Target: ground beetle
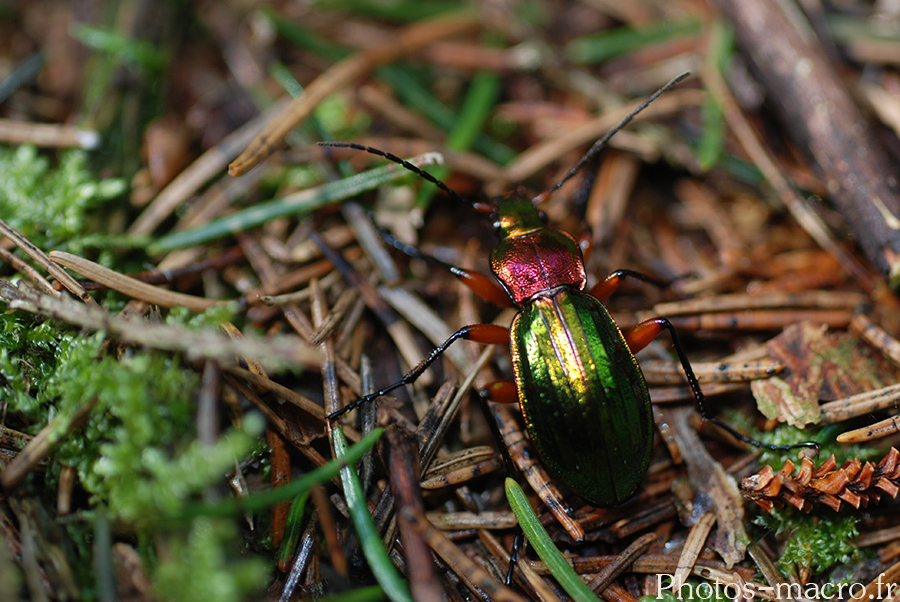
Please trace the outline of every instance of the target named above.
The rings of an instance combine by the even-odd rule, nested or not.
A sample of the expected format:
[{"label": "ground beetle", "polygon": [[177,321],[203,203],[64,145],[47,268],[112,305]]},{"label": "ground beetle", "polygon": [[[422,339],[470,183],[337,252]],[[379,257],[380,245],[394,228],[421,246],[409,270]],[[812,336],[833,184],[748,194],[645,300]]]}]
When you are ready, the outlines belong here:
[{"label": "ground beetle", "polygon": [[[490,256],[491,269],[500,285],[482,274],[454,267],[387,236],[392,244],[406,254],[436,263],[448,269],[482,298],[502,306],[515,305],[519,310],[509,329],[490,324],[465,325],[399,381],[328,416],[332,421],[344,413],[414,381],[458,338],[488,344],[510,344],[516,381],[498,381],[487,386],[481,395],[495,402],[519,402],[530,437],[545,467],[560,483],[593,505],[605,507],[621,504],[635,493],[648,467],[653,441],[653,424],[648,389],[634,354],[667,329],[702,415],[745,441],[760,445],[708,415],[699,385],[671,323],[665,318],[648,319],[623,334],[601,302],[611,295],[625,276],[665,285],[650,277],[627,270],[618,270],[587,291],[581,247],[570,234],[548,228],[538,205],[600,152],[612,135],[661,94],[688,75],[684,74],[660,89],[592,147],[585,156],[557,185],[531,200],[518,191],[496,200],[492,205],[474,204],[477,211],[491,211],[501,240]],[[461,196],[432,176],[391,153],[351,143],[320,143],[325,146],[348,147],[382,156],[407,168],[462,202]]]}]

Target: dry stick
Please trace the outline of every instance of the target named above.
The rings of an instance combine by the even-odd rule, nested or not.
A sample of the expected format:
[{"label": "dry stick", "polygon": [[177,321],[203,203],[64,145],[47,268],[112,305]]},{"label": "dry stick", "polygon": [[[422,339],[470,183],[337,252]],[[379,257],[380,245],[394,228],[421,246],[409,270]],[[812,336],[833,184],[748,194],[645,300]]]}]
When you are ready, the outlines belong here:
[{"label": "dry stick", "polygon": [[[320,345],[324,357],[321,368],[323,380],[324,398],[324,410],[327,416],[341,408],[339,388],[335,366],[336,352],[332,338],[327,337]],[[317,329],[321,327],[327,315],[327,304],[323,294],[318,285],[318,281],[314,279],[311,283],[312,299],[311,307],[314,325]],[[326,431],[330,440],[331,429],[335,427],[330,420],[326,420]],[[334,448],[331,455],[335,457]]]},{"label": "dry stick", "polygon": [[[700,383],[743,383],[768,377],[782,371],[785,367],[784,363],[773,359],[751,362],[731,362],[726,358],[717,362],[692,362],[692,368]],[[647,384],[684,384],[684,375],[683,368],[679,362],[663,360],[642,360],[641,367]]]},{"label": "dry stick", "polygon": [[[399,427],[386,429],[382,452],[384,463],[389,469],[390,482],[396,508],[406,508],[419,515],[424,515],[424,503],[419,485],[419,476],[420,472],[418,447],[412,435]],[[441,602],[442,596],[436,574],[433,558],[427,545],[405,515],[401,514],[398,518],[399,527],[411,592],[417,602]]]},{"label": "dry stick", "polygon": [[[863,118],[822,49],[815,41],[809,31],[798,31],[795,25],[803,19],[789,18],[776,0],[757,0],[750,2],[716,0],[715,5],[732,21],[739,44],[751,57],[758,68],[763,83],[781,115],[784,128],[800,148],[807,149],[826,184],[826,188],[845,218],[859,235],[856,240],[866,256],[895,287],[900,276],[900,200],[897,190],[896,166],[877,143],[878,136]],[[842,253],[837,255],[846,269],[870,291],[874,284],[855,262],[848,262],[849,256]],[[783,198],[794,198],[789,207],[799,220],[797,210],[812,214],[793,193],[786,197],[783,182],[775,186]],[[804,226],[827,251],[836,246],[830,236],[823,240],[819,223],[812,232],[804,221]],[[708,85],[716,78],[704,76]]]},{"label": "dry stick", "polygon": [[782,576],[774,561],[767,554],[764,547],[758,542],[753,542],[748,547],[748,552],[771,588],[775,588],[776,594],[782,588],[790,585]]},{"label": "dry stick", "polygon": [[494,455],[494,449],[490,445],[464,449],[459,452],[443,455],[434,462],[422,479],[420,485],[422,489],[437,489],[453,485],[465,483],[472,479],[502,468],[502,461]]},{"label": "dry stick", "polygon": [[860,547],[864,547],[876,545],[881,545],[895,540],[900,539],[900,525],[887,528],[862,534],[857,537],[853,540],[854,544]]},{"label": "dry stick", "polygon": [[860,314],[851,321],[850,330],[859,336],[863,340],[880,350],[884,355],[896,365],[900,367],[900,342],[874,323],[865,315]]},{"label": "dry stick", "polygon": [[313,333],[308,342],[313,346],[317,346],[334,333],[347,313],[356,302],[359,295],[358,290],[349,287],[342,292],[325,318],[322,323]]},{"label": "dry stick", "polygon": [[194,296],[172,291],[154,286],[107,268],[87,259],[66,252],[56,251],[51,251],[49,257],[54,263],[70,269],[109,288],[145,302],[165,307],[182,306],[193,311],[203,311],[217,305],[231,303],[233,301],[217,300]]},{"label": "dry stick", "polygon": [[[260,397],[255,388],[239,378],[229,375],[225,375],[225,380],[238,393],[244,396],[262,415],[266,419],[266,424],[277,431],[316,466],[322,466],[329,461],[309,444],[309,438],[301,434],[291,422],[280,415],[265,401]],[[335,477],[334,482],[338,482],[339,477]]]},{"label": "dry stick", "polygon": [[36,286],[44,292],[58,297],[59,292],[34,268],[23,260],[4,248],[0,248],[0,260],[6,263],[21,274],[27,278]]},{"label": "dry stick", "polygon": [[596,592],[601,593],[623,572],[631,566],[637,558],[641,556],[659,539],[655,533],[649,533],[640,537],[631,544],[612,562],[608,564],[589,582],[588,586]]},{"label": "dry stick", "polygon": [[[45,269],[72,293],[86,303],[97,305],[92,297],[82,288],[80,284],[59,266],[53,262],[47,254],[10,226],[4,220],[0,219],[0,233],[11,240],[39,265]],[[53,290],[50,294],[56,297],[61,297],[59,291]]]},{"label": "dry stick", "polygon": [[349,577],[347,560],[339,538],[338,529],[325,489],[322,485],[312,487],[311,498],[315,506],[321,525],[321,530],[324,535],[330,559],[335,570],[343,577]]},{"label": "dry stick", "polygon": [[821,415],[820,424],[832,424],[865,414],[897,406],[900,399],[900,383],[874,390],[865,392],[822,404],[820,408]]},{"label": "dry stick", "polygon": [[872,279],[858,261],[845,251],[816,213],[811,210],[790,184],[775,162],[768,150],[764,148],[741,111],[718,72],[712,69],[703,70],[704,81],[708,89],[723,108],[726,120],[743,147],[768,182],[776,191],[782,201],[800,225],[821,247],[836,257],[844,269],[870,291],[875,285]]},{"label": "dry stick", "polygon": [[393,42],[380,47],[363,50],[335,64],[306,87],[305,91],[288,105],[274,122],[268,125],[237,159],[229,167],[229,175],[242,176],[268,156],[290,131],[298,126],[324,98],[341,88],[363,77],[377,67],[412,53],[438,40],[476,29],[478,23],[470,12],[451,17],[441,16],[434,20],[421,22],[410,26],[399,33]]},{"label": "dry stick", "polygon": [[837,436],[836,440],[840,443],[861,443],[875,439],[882,438],[895,433],[900,432],[900,416],[893,416],[872,424],[868,426],[843,432]]},{"label": "dry stick", "polygon": [[72,147],[88,149],[94,149],[99,145],[100,135],[95,130],[87,130],[64,124],[51,124],[19,121],[7,119],[0,119],[0,142],[13,145],[30,144],[42,147]]},{"label": "dry stick", "polygon": [[268,368],[295,368],[299,366],[319,365],[322,361],[320,353],[304,344],[299,338],[283,335],[266,338],[248,335],[240,341],[233,341],[225,335],[210,329],[194,330],[179,326],[166,324],[150,324],[141,319],[118,317],[97,305],[83,304],[66,297],[58,298],[38,292],[21,282],[16,286],[0,278],[0,300],[7,303],[9,309],[17,309],[59,320],[92,332],[103,330],[123,343],[185,353],[189,359],[214,359],[224,364],[233,363],[235,355],[252,355]]},{"label": "dry stick", "polygon": [[691,529],[684,544],[673,578],[673,591],[679,591],[689,576],[700,554],[713,525],[716,521],[716,513],[711,510],[705,513]]},{"label": "dry stick", "polygon": [[[14,487],[43,459],[49,454],[54,446],[60,440],[55,436],[62,432],[67,434],[76,430],[85,424],[97,402],[98,398],[93,398],[87,402],[70,417],[60,417],[43,428],[10,463],[0,475],[0,485],[7,491]],[[66,424],[60,428],[60,423]]]},{"label": "dry stick", "polygon": [[426,512],[426,517],[438,529],[445,532],[469,530],[505,530],[514,528],[517,523],[515,515],[510,510],[500,510],[496,511],[464,512]]},{"label": "dry stick", "polygon": [[[404,360],[411,367],[416,366],[424,355],[416,343],[411,329],[407,323],[398,319],[397,315],[385,302],[377,292],[373,284],[364,279],[340,252],[328,246],[315,231],[310,231],[309,236],[316,243],[323,255],[344,277],[348,284],[357,289],[366,306],[375,314],[384,325]],[[431,373],[427,372],[417,379],[420,384],[429,385],[434,381]]]},{"label": "dry stick", "polygon": [[499,583],[455,545],[447,536],[436,529],[423,515],[419,514],[408,508],[402,508],[398,511],[428,543],[432,549],[450,568],[457,575],[471,588],[475,591],[481,590],[499,602],[524,602],[524,598]]},{"label": "dry stick", "polygon": [[772,293],[763,296],[757,296],[744,293],[723,294],[706,297],[673,302],[659,303],[653,306],[652,315],[662,315],[669,318],[680,315],[710,312],[743,311],[758,309],[795,307],[813,309],[853,309],[868,301],[868,296],[861,293],[838,291],[816,291]]}]

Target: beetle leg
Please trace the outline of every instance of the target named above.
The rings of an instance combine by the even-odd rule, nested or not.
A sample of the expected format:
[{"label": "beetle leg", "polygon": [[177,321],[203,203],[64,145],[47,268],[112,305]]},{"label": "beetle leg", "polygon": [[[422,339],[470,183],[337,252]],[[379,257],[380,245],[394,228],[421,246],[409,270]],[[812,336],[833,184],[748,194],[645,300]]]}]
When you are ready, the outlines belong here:
[{"label": "beetle leg", "polygon": [[766,444],[741,434],[732,427],[714,416],[709,410],[697,378],[677,335],[675,328],[667,318],[658,317],[640,323],[623,334],[633,354],[644,348],[664,329],[668,331],[672,339],[674,348],[684,371],[700,412],[702,419],[714,423],[739,440],[759,448],[781,451],[804,447],[812,447],[818,449],[818,444],[812,441],[791,445],[778,445]]},{"label": "beetle leg", "polygon": [[394,390],[401,387],[415,382],[439,356],[443,354],[452,343],[461,338],[484,344],[509,344],[509,329],[504,327],[490,324],[476,324],[466,326],[454,333],[445,341],[431,352],[427,357],[397,382],[381,390],[361,398],[328,416],[328,421],[334,421],[342,415]]},{"label": "beetle leg", "polygon": [[483,388],[480,392],[481,396],[486,400],[498,403],[518,403],[518,392],[516,382],[508,380],[499,380],[490,383]]},{"label": "beetle leg", "polygon": [[449,266],[450,271],[466,286],[472,290],[475,294],[487,301],[501,307],[512,307],[513,303],[507,292],[494,280],[478,272],[467,270],[453,266]]},{"label": "beetle leg", "polygon": [[601,301],[604,301],[612,295],[625,277],[631,277],[651,284],[660,288],[667,288],[671,283],[656,278],[636,271],[624,269],[620,269],[613,272],[603,280],[594,285],[589,291],[590,294]]}]

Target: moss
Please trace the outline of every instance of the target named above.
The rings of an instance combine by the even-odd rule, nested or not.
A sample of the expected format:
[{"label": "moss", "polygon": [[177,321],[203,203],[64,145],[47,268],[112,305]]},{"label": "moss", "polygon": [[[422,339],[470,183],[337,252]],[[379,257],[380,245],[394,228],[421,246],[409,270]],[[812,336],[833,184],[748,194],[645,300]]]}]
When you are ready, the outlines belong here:
[{"label": "moss", "polygon": [[109,236],[89,235],[93,229],[89,223],[89,213],[125,191],[125,182],[118,179],[99,180],[87,168],[87,153],[80,151],[68,151],[62,154],[56,166],[52,167],[49,159],[32,146],[21,146],[16,148],[0,147],[0,202],[0,215],[38,247],[46,249],[66,250],[77,253],[86,247],[108,244],[115,239]]},{"label": "moss", "polygon": [[52,374],[60,343],[64,336],[54,325],[37,321],[34,317],[21,314],[7,314],[0,314],[0,388],[11,409],[21,413],[29,422],[47,422],[46,412],[43,408],[47,398],[41,394],[40,383]]},{"label": "moss", "polygon": [[170,539],[166,558],[160,562],[154,575],[154,592],[157,599],[174,601],[215,600],[219,602],[229,602],[247,599],[248,594],[259,591],[266,580],[268,569],[262,561],[257,559],[244,559],[237,555],[226,553],[226,550],[235,550],[236,527],[230,521],[208,518],[196,519],[187,534]]},{"label": "moss", "polygon": [[252,446],[250,433],[235,431],[205,449],[195,441],[193,424],[200,384],[198,375],[183,365],[179,358],[148,351],[128,351],[120,358],[104,354],[102,334],[88,337],[65,337],[59,341],[55,368],[43,380],[33,399],[46,411],[46,421],[62,425],[91,399],[98,403],[81,431],[67,435],[60,431],[61,443],[54,457],[56,466],[69,465],[75,468],[82,484],[95,502],[108,505],[112,518],[129,522],[147,522],[178,512],[183,501],[217,481],[237,457],[246,454]]},{"label": "moss", "polygon": [[[70,417],[89,402],[96,403],[85,425],[74,433],[56,432],[59,441],[40,489],[54,492],[63,465],[75,468],[80,486],[88,493],[90,506],[103,508],[115,525],[145,541],[173,553],[171,564],[164,560],[157,569],[151,562],[149,573],[158,575],[160,591],[170,592],[159,599],[239,599],[255,584],[265,583],[264,568],[259,561],[228,552],[242,549],[235,524],[205,519],[183,522],[174,519],[188,502],[223,482],[223,475],[260,442],[264,421],[255,414],[246,416],[241,429],[231,429],[210,446],[196,440],[195,413],[200,387],[199,375],[179,357],[141,349],[122,350],[110,344],[102,333],[89,335],[63,330],[51,322],[39,323],[27,315],[1,314],[0,323],[0,395],[9,401],[9,417],[26,422],[33,433],[48,425],[65,425]],[[93,511],[81,511],[66,523],[70,541],[87,545],[94,520]],[[92,585],[88,563],[94,552],[83,546],[73,557],[83,575],[80,579],[89,599]],[[219,310],[188,320],[195,326],[210,328],[229,315]],[[167,319],[182,322],[188,317],[173,311]],[[200,591],[222,593],[208,596],[193,595]],[[39,475],[32,474],[32,486],[38,486]],[[151,560],[156,553],[145,554]]]},{"label": "moss", "polygon": [[[816,465],[820,464],[834,454],[838,467],[851,458],[858,458],[862,461],[879,461],[886,451],[884,446],[870,444],[860,445],[839,444],[836,440],[836,436],[844,430],[838,425],[822,428],[814,427],[802,429],[782,424],[772,431],[755,435],[761,442],[774,445],[791,445],[808,441],[813,441],[819,444]],[[760,463],[769,465],[778,471],[788,459],[798,466],[800,462],[798,457],[799,449],[780,451],[763,449],[760,458]]]},{"label": "moss", "polygon": [[851,542],[858,536],[857,523],[859,518],[855,516],[840,516],[828,517],[788,510],[772,512],[758,516],[753,522],[772,531],[777,538],[785,540],[784,547],[777,561],[778,567],[786,577],[799,569],[807,570],[813,574],[820,574],[837,563],[846,564],[858,556],[859,552],[858,547]]}]

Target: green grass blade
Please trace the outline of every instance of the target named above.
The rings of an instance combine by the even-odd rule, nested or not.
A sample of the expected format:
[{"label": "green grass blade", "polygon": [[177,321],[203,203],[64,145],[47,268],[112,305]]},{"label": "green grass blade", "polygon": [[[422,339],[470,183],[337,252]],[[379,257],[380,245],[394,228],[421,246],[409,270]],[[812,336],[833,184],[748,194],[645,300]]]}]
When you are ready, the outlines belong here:
[{"label": "green grass blade", "polygon": [[591,64],[600,63],[621,55],[672,39],[699,34],[702,28],[701,20],[691,19],[673,23],[658,21],[640,28],[622,27],[580,37],[573,40],[567,44],[565,51],[571,61],[581,64]]},{"label": "green grass blade", "polygon": [[377,602],[386,598],[384,591],[380,586],[374,586],[364,587],[355,589],[333,596],[321,599],[320,602]]},{"label": "green grass blade", "polygon": [[292,43],[321,57],[333,62],[339,61],[349,55],[349,51],[329,41],[307,28],[282,16],[274,9],[270,7],[262,7],[259,12],[274,25],[277,33]]},{"label": "green grass blade", "polygon": [[[302,216],[329,204],[338,202],[383,185],[399,178],[408,176],[410,173],[396,165],[391,164],[281,198],[252,206],[193,229],[177,232],[161,237],[148,246],[149,254],[156,255],[178,249],[201,244],[218,238],[261,225],[276,218],[287,216]],[[422,155],[410,161],[417,165],[431,163],[429,155]]]},{"label": "green grass blade", "polygon": [[295,549],[300,540],[304,529],[303,520],[310,491],[305,491],[294,499],[291,504],[289,509],[283,538],[276,558],[279,564],[289,565],[294,554]]},{"label": "green grass blade", "polygon": [[[368,509],[367,503],[357,473],[348,461],[341,472],[344,493],[352,520],[359,536],[363,552],[376,579],[393,602],[413,602],[407,583],[399,575],[383,545]],[[340,428],[333,428],[332,433],[332,442],[337,458],[344,459],[347,447],[346,439]]]},{"label": "green grass blade", "polygon": [[476,141],[486,119],[496,104],[500,91],[501,82],[498,73],[491,71],[479,71],[474,76],[466,97],[446,142],[447,147],[452,150],[466,150]]},{"label": "green grass blade", "polygon": [[[705,102],[702,110],[703,128],[698,150],[698,163],[703,170],[709,170],[717,164],[722,156],[725,133],[725,125],[723,109],[710,93]],[[712,23],[709,36],[709,51],[706,58],[708,68],[724,74],[734,48],[734,33],[728,24],[721,19],[715,19]]]},{"label": "green grass blade", "polygon": [[[500,90],[500,79],[497,72],[479,71],[474,77],[462,106],[448,137],[446,145],[449,150],[461,151],[468,150],[478,138],[485,121],[495,106]],[[422,188],[416,202],[416,207],[426,207],[437,189],[432,186]],[[450,171],[444,167],[440,167],[432,170],[432,175],[439,180],[444,180]]]},{"label": "green grass blade", "polygon": [[506,497],[522,529],[533,547],[550,572],[567,593],[577,602],[599,602],[599,599],[580,577],[553,543],[544,529],[521,488],[514,479],[507,478],[505,482]]},{"label": "green grass blade", "polygon": [[[377,78],[391,85],[406,104],[422,113],[441,128],[447,131],[452,131],[455,126],[457,118],[456,114],[439,101],[416,79],[410,74],[408,70],[395,65],[388,65],[376,70]],[[502,165],[510,163],[518,154],[508,147],[494,140],[485,134],[479,133],[472,145],[473,148],[495,162]]]},{"label": "green grass blade", "polygon": [[231,516],[263,510],[277,503],[290,500],[308,491],[314,486],[330,480],[339,474],[344,466],[357,462],[375,444],[382,434],[383,429],[375,429],[346,451],[344,455],[331,461],[299,479],[295,480],[284,486],[243,498],[229,498],[216,503],[205,503],[188,506],[178,518],[189,520],[198,516]]},{"label": "green grass blade", "polygon": [[[441,128],[449,132],[453,132],[457,119],[456,114],[434,97],[432,93],[413,76],[409,67],[400,65],[387,65],[376,70],[376,77],[392,86],[403,101],[412,109],[419,111]],[[285,19],[273,11],[265,8],[260,12],[274,24],[278,33],[291,42],[330,61],[337,61],[349,55],[349,51],[322,38],[315,33],[295,23]],[[482,133],[478,133],[471,146],[498,164],[507,164],[515,158],[517,153],[510,148]]]},{"label": "green grass blade", "polygon": [[367,15],[381,19],[402,22],[410,22],[434,17],[444,13],[458,12],[464,5],[456,0],[396,0],[388,2],[374,2],[370,0],[325,0],[317,3],[317,7],[345,11],[352,14]]}]

